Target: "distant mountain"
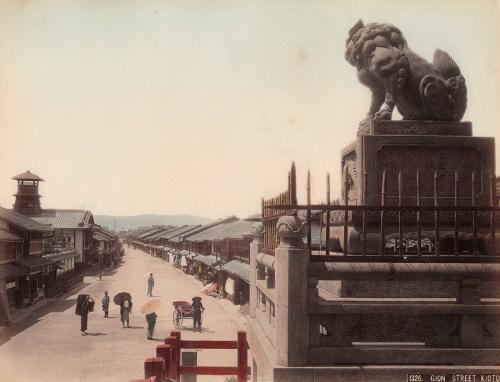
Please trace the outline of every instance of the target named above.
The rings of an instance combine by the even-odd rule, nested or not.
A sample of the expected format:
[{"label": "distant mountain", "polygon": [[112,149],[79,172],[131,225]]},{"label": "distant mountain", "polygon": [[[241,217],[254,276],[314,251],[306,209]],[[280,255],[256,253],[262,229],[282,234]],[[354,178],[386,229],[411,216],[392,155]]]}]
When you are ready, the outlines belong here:
[{"label": "distant mountain", "polygon": [[94,215],[94,223],[106,227],[111,230],[115,227],[117,231],[122,230],[132,229],[140,227],[145,227],[155,225],[170,225],[177,226],[181,225],[204,224],[212,222],[213,220],[203,217],[191,215],[165,215],[145,214],[147,215],[124,216]]}]

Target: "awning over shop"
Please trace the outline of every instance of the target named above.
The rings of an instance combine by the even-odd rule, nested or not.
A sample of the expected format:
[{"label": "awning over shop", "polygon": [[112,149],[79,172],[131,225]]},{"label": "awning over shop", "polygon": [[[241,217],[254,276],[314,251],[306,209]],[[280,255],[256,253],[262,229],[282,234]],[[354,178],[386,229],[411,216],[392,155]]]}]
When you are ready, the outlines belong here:
[{"label": "awning over shop", "polygon": [[25,265],[29,267],[30,268],[34,268],[46,265],[50,265],[56,261],[55,259],[46,258],[42,257],[29,257],[27,258],[23,258],[23,265]]},{"label": "awning over shop", "polygon": [[222,266],[222,270],[223,270],[236,276],[242,279],[248,283],[249,281],[249,275],[250,269],[249,264],[241,262],[236,260],[233,260],[223,265]]},{"label": "awning over shop", "polygon": [[6,263],[8,264],[0,264],[0,279],[7,278],[12,278],[22,276],[28,273],[28,269],[11,263]]},{"label": "awning over shop", "polygon": [[194,261],[200,262],[206,265],[211,266],[215,265],[217,262],[217,260],[216,256],[212,255],[199,255],[194,258]]},{"label": "awning over shop", "polygon": [[32,275],[42,272],[42,269],[44,266],[53,264],[56,260],[42,257],[33,257],[29,258],[24,258],[23,261],[23,265],[27,266],[29,269],[29,274]]},{"label": "awning over shop", "polygon": [[54,262],[71,258],[77,256],[77,252],[73,250],[72,251],[68,251],[59,253],[49,254],[44,256],[43,258],[50,261]]}]

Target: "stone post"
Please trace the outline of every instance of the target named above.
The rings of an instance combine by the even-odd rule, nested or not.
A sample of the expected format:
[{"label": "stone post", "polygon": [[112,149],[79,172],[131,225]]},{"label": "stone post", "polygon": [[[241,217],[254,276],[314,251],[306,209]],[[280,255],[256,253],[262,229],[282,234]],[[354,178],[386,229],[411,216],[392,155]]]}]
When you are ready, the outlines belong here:
[{"label": "stone post", "polygon": [[[197,366],[197,352],[195,351],[183,351],[181,354],[181,362],[182,366]],[[197,380],[197,375],[193,374],[184,374],[186,375],[181,375],[181,382],[196,382]]]},{"label": "stone post", "polygon": [[280,238],[280,244],[275,251],[275,270],[276,302],[275,309],[276,337],[275,341],[276,353],[276,363],[280,366],[288,366],[293,367],[306,365],[307,361],[307,350],[309,346],[309,328],[307,311],[308,279],[308,272],[309,254],[304,245],[303,239],[307,232],[307,227],[303,219],[296,216],[281,216],[277,224],[277,231]]},{"label": "stone post", "polygon": [[[465,314],[461,315],[460,336],[461,348],[479,348],[483,347],[483,316],[479,315],[472,315]],[[460,281],[457,302],[466,305],[481,305],[481,295],[480,291],[481,283],[481,279],[471,278],[465,278]]]},{"label": "stone post", "polygon": [[252,225],[251,229],[251,233],[253,240],[250,244],[250,273],[249,277],[250,284],[249,291],[250,289],[249,300],[249,316],[253,318],[255,315],[255,311],[257,304],[256,274],[257,270],[257,263],[256,259],[259,252],[259,248],[263,240],[264,228],[262,222],[257,222]]}]

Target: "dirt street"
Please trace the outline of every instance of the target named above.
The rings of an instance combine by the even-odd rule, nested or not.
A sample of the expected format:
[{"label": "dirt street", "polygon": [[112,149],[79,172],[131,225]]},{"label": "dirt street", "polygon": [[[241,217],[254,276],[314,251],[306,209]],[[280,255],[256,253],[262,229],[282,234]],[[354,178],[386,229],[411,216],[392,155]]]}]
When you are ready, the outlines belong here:
[{"label": "dirt street", "polygon": [[[0,332],[0,381],[18,382],[37,381],[115,381],[125,382],[143,377],[143,358],[155,356],[155,347],[173,330],[172,317],[172,300],[189,300],[196,295],[202,296],[205,312],[202,333],[193,333],[191,320],[185,322],[181,337],[188,339],[236,340],[237,330],[244,329],[242,317],[238,313],[236,307],[226,300],[218,300],[201,293],[201,283],[173,268],[170,264],[139,251],[127,249],[122,265],[113,271],[104,273],[101,281],[96,277],[86,277],[82,287],[38,310],[21,322]],[[153,341],[146,339],[146,321],[139,308],[147,301],[147,276],[151,271],[155,276],[154,298],[161,299],[162,305],[158,312],[158,318]],[[100,302],[106,289],[112,298],[118,292],[127,291],[132,294],[133,308],[130,322],[131,328],[122,328],[118,306],[111,302],[109,318],[104,319]],[[198,355],[198,365],[236,366],[236,350],[199,350]],[[90,294],[96,301],[95,311],[89,314],[88,336],[80,335],[80,317],[75,314],[76,297],[80,293]],[[224,381],[225,377],[217,376],[199,376],[198,381]]]}]

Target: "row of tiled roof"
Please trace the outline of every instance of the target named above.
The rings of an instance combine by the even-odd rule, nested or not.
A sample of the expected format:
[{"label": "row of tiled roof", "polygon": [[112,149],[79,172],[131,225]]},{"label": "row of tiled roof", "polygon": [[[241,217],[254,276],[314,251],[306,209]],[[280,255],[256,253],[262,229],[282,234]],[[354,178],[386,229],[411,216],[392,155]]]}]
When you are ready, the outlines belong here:
[{"label": "row of tiled roof", "polygon": [[157,241],[161,239],[172,241],[182,241],[187,240],[195,242],[209,240],[238,239],[249,234],[251,226],[255,222],[260,220],[260,215],[253,215],[245,219],[240,219],[235,216],[231,216],[205,225],[186,225],[178,227],[166,226],[157,226],[137,229],[126,234],[125,237],[130,240]]}]

